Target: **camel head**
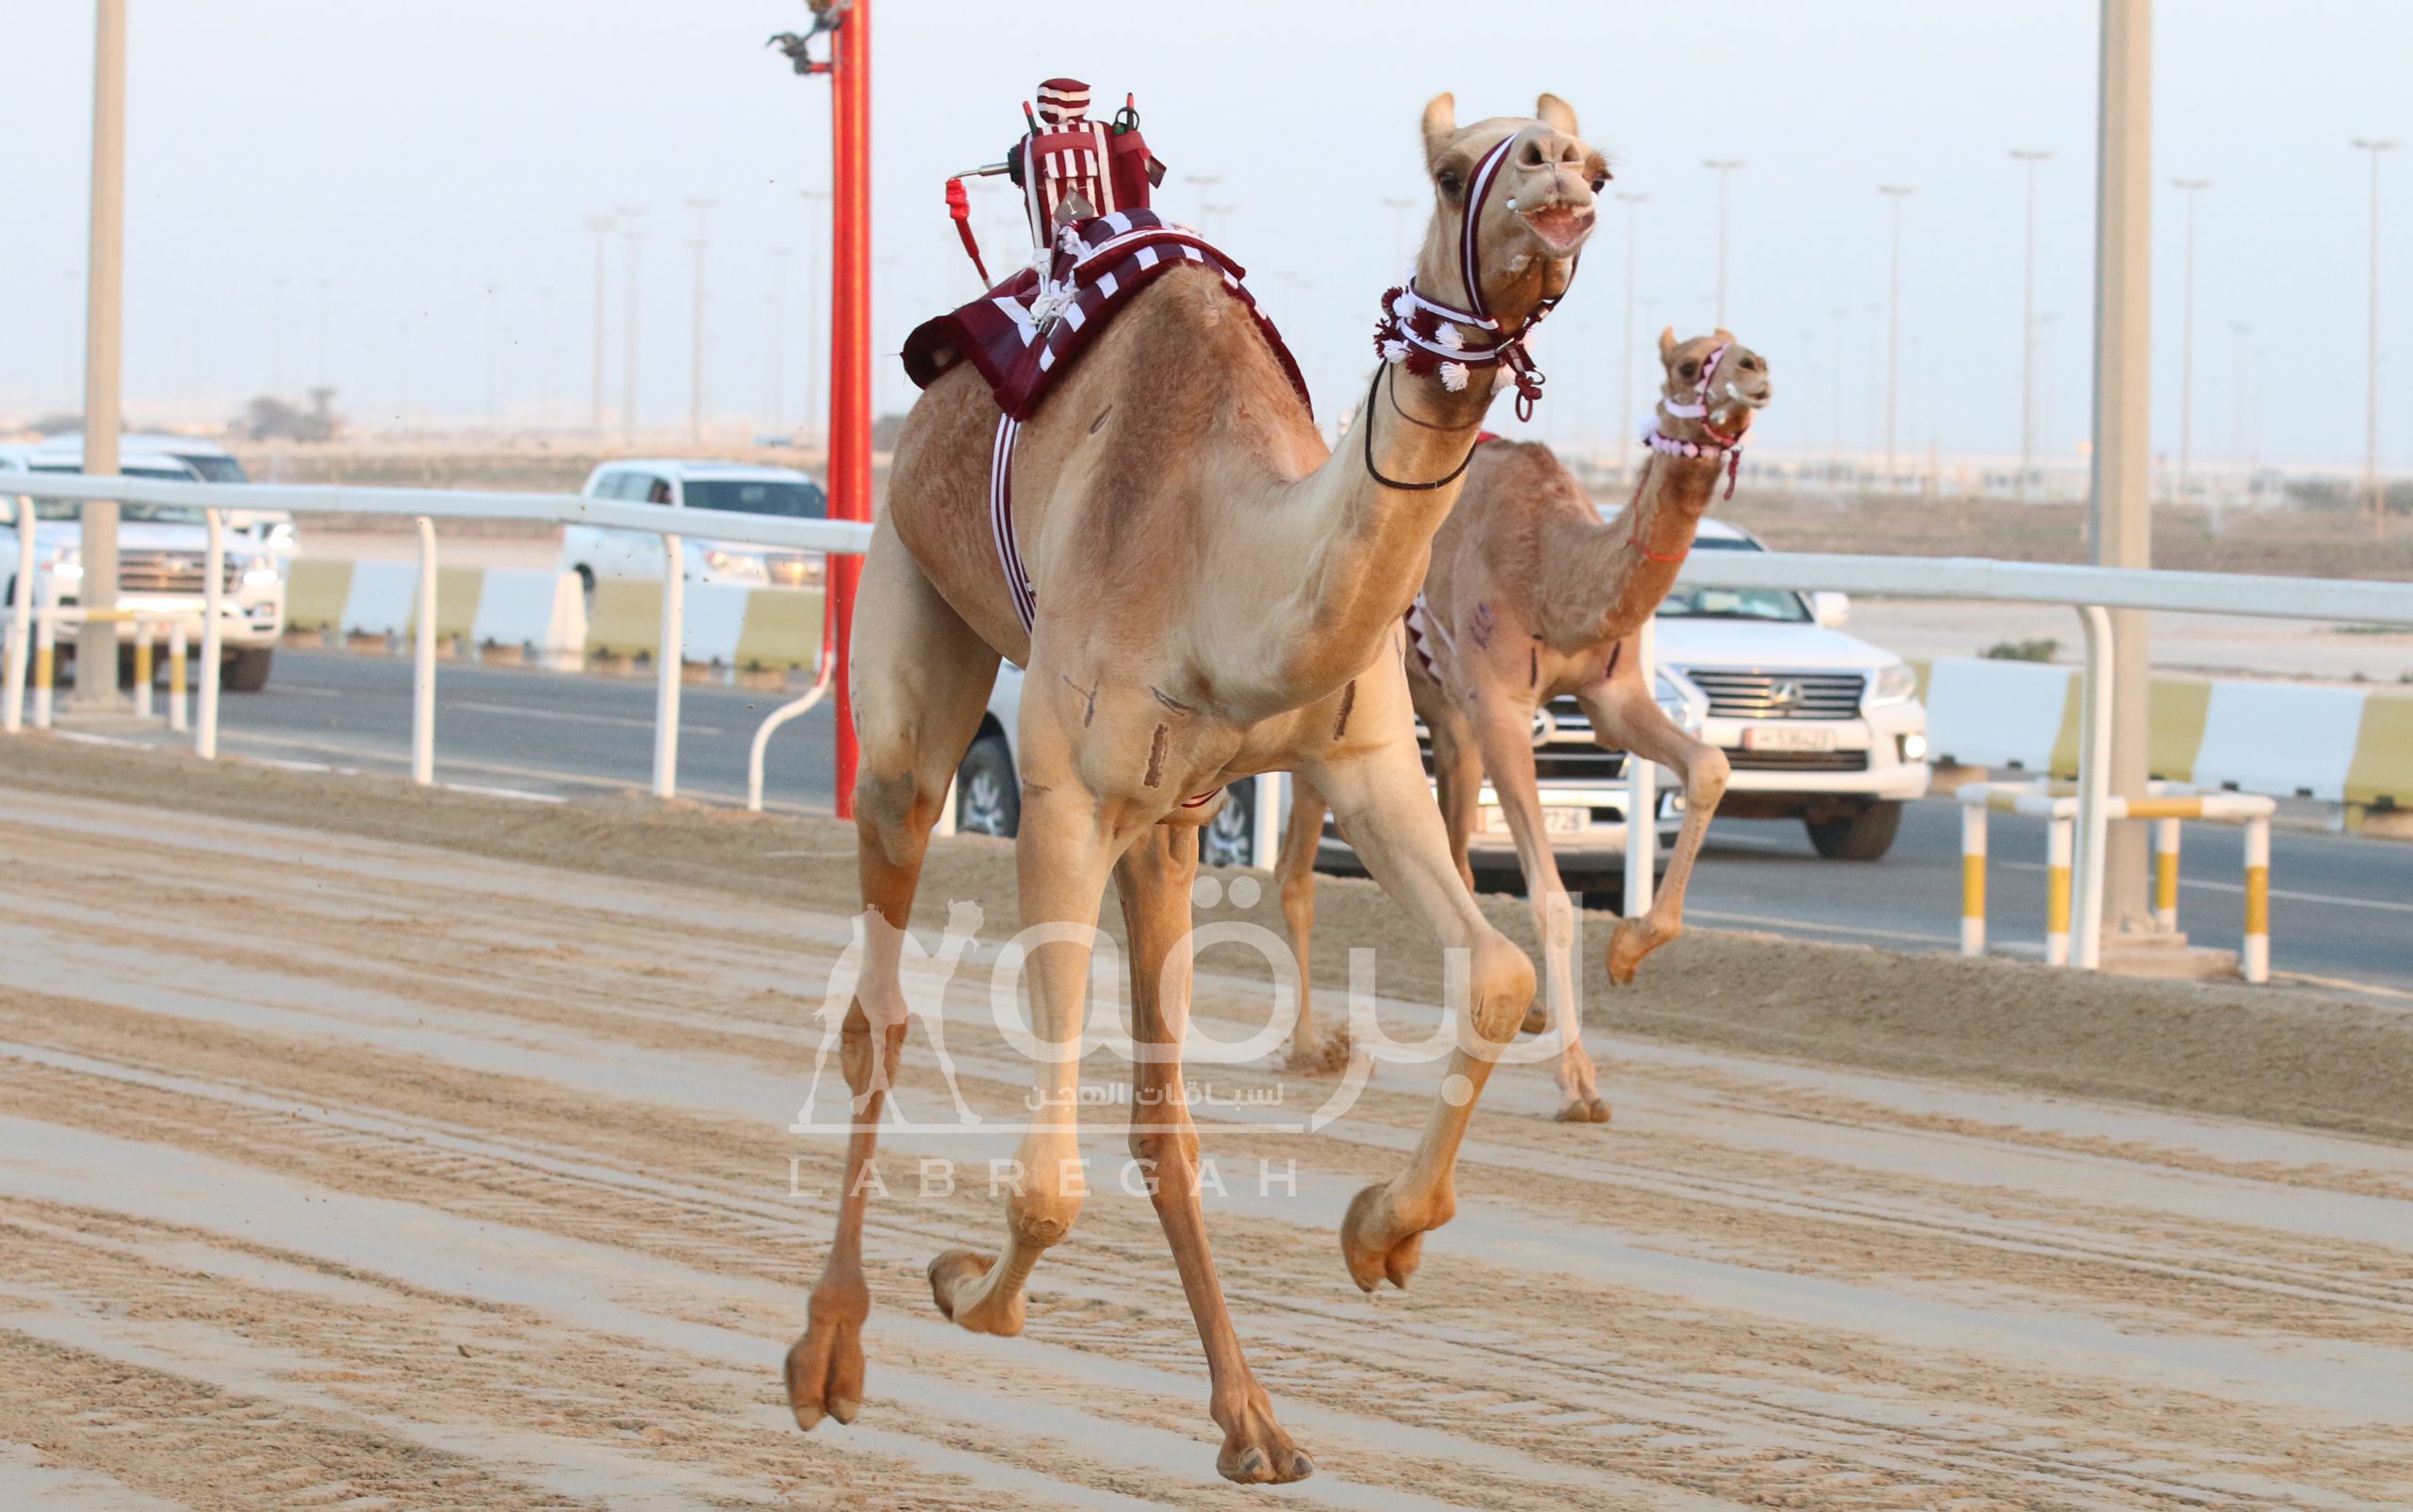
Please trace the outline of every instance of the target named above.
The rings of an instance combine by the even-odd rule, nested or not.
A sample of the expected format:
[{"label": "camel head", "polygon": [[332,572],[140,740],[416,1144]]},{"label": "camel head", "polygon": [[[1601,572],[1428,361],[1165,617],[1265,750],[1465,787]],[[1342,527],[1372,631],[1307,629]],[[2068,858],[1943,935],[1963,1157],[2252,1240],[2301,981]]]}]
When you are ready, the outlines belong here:
[{"label": "camel head", "polygon": [[1494,148],[1510,143],[1478,205],[1474,238],[1482,289],[1466,306],[1487,309],[1511,328],[1539,303],[1565,293],[1576,256],[1596,221],[1595,198],[1610,177],[1604,156],[1580,138],[1574,110],[1556,95],[1542,93],[1534,118],[1494,117],[1461,127],[1456,123],[1453,95],[1443,93],[1427,104],[1421,128],[1436,208],[1418,261],[1418,284],[1439,298],[1465,295],[1462,269],[1463,237],[1479,170]]},{"label": "camel head", "polygon": [[1662,433],[1673,440],[1707,441],[1721,446],[1734,445],[1747,433],[1756,411],[1767,403],[1772,391],[1766,360],[1724,330],[1679,341],[1670,326],[1660,337],[1660,353],[1665,370],[1658,421]]}]

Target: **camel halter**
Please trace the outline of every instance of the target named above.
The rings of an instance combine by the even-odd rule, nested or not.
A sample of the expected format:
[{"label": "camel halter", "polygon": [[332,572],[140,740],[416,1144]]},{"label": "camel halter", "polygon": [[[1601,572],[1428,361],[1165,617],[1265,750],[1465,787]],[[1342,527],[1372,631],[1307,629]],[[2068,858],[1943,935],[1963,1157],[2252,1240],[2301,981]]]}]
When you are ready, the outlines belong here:
[{"label": "camel halter", "polygon": [[[1732,344],[1714,346],[1703,362],[1693,403],[1661,401],[1659,407],[1668,418],[1698,419],[1710,438],[1705,441],[1678,440],[1665,435],[1654,421],[1640,437],[1655,453],[1690,458],[1725,454],[1728,478],[1724,498],[1730,501],[1734,492],[1742,453],[1740,435],[1729,436],[1719,430],[1709,419],[1714,380]],[[1650,551],[1640,538],[1638,518],[1629,543],[1650,560],[1664,563],[1681,562],[1684,556],[1666,557]],[[1637,478],[1634,499],[1638,502],[1644,479]],[[1750,407],[1738,392],[1732,395],[1735,402]]]},{"label": "camel halter", "polygon": [[1385,292],[1375,337],[1376,351],[1386,364],[1404,366],[1419,376],[1437,376],[1446,389],[1455,393],[1467,387],[1472,369],[1506,367],[1516,386],[1518,418],[1529,421],[1546,381],[1524,345],[1526,337],[1554,307],[1563,294],[1541,299],[1513,332],[1504,332],[1485,301],[1480,255],[1481,215],[1504,162],[1522,132],[1501,140],[1480,160],[1469,182],[1460,240],[1461,271],[1469,309],[1461,309],[1431,299],[1417,288],[1412,271],[1406,282]]}]

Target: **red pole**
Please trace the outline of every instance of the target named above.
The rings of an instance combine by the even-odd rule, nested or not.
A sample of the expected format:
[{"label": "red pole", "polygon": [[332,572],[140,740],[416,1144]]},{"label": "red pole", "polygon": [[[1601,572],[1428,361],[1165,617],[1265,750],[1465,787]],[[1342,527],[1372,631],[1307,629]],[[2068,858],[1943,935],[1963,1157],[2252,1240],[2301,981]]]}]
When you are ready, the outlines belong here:
[{"label": "red pole", "polygon": [[[831,350],[829,454],[832,517],[865,521],[872,519],[870,382],[870,0],[854,0],[833,38],[832,58],[834,150]],[[850,683],[852,623],[862,562],[860,556],[837,555],[830,558],[830,609],[837,625],[834,757],[836,814],[851,819],[858,754]]]}]

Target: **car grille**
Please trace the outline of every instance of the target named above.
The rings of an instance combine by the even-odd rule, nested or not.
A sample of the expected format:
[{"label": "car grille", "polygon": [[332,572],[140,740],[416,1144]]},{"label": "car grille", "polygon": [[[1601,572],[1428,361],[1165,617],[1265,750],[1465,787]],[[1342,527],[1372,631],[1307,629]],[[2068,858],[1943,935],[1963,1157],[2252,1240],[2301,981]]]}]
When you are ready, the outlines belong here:
[{"label": "car grille", "polygon": [[[119,588],[124,593],[203,593],[205,583],[205,557],[199,553],[153,551],[122,551],[119,563]],[[240,566],[230,557],[224,567],[224,589],[234,591],[240,582]]]},{"label": "car grille", "polygon": [[1831,772],[1863,772],[1868,768],[1868,753],[1865,749],[1811,752],[1786,751],[1748,751],[1730,748],[1727,753],[1731,769],[1738,771]]},{"label": "car grille", "polygon": [[1858,674],[1734,671],[1686,668],[1683,674],[1708,695],[1712,716],[1757,719],[1789,718],[1843,719],[1858,718],[1864,679]]},{"label": "car grille", "polygon": [[[1546,737],[1535,745],[1535,769],[1538,781],[1576,784],[1605,784],[1622,781],[1626,760],[1623,752],[1604,750],[1595,743],[1588,717],[1572,697],[1560,697],[1545,705],[1551,727]],[[1432,770],[1429,734],[1420,720],[1416,728],[1419,745],[1429,776]]]}]

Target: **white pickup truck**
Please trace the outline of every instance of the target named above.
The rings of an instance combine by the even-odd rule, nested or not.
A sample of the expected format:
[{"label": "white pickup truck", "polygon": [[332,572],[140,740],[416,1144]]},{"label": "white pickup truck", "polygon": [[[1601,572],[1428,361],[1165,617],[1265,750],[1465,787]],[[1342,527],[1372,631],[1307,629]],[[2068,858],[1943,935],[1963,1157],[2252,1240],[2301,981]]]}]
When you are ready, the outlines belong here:
[{"label": "white pickup truck", "polygon": [[[80,446],[52,447],[0,450],[0,583],[10,604],[19,591],[31,591],[34,603],[76,603],[84,577],[81,502],[39,496],[40,476],[81,471]],[[266,686],[285,618],[286,573],[292,540],[289,518],[255,514],[228,523],[221,632],[224,658],[221,684],[231,691],[256,692]],[[203,510],[192,506],[125,503],[119,507],[119,602],[123,608],[202,611],[205,601],[207,527]],[[193,465],[172,454],[128,450],[120,455],[122,475],[183,482],[209,481]],[[35,518],[35,562],[22,563],[17,510],[30,497]],[[73,660],[74,638],[60,637],[61,659]]]},{"label": "white pickup truck", "polygon": [[[1836,630],[1849,611],[1843,594],[1681,588],[1663,604],[1655,620],[1659,702],[1673,719],[1727,751],[1732,773],[1720,817],[1800,819],[1820,856],[1872,861],[1891,848],[1904,801],[1924,796],[1929,783],[1926,718],[1912,670],[1899,657]],[[1622,896],[1622,861],[1626,846],[1626,755],[1594,745],[1588,720],[1571,698],[1560,698],[1536,716],[1535,738],[1541,800],[1563,878],[1570,888],[1612,901]],[[1024,675],[1009,663],[1002,666],[980,729],[958,771],[956,818],[959,830],[1011,836],[1019,822],[1016,719]],[[1239,783],[1202,836],[1202,861],[1214,865],[1271,864],[1252,852],[1254,783]],[[1469,856],[1478,874],[1505,881],[1518,876],[1515,851],[1488,781]],[[1681,784],[1663,770],[1654,822],[1663,860],[1683,820]],[[1748,531],[1704,520],[1695,550],[1765,550]],[[1346,844],[1327,826],[1320,865],[1354,870]]]},{"label": "white pickup truck", "polygon": [[[583,497],[661,504],[697,512],[693,533],[682,536],[683,575],[688,582],[771,587],[820,587],[827,568],[823,554],[711,539],[711,520],[715,514],[826,519],[829,502],[822,487],[805,473],[789,468],[678,459],[625,459],[596,467],[581,490]],[[578,576],[591,609],[597,582],[626,577],[661,582],[664,570],[664,537],[654,533],[570,524],[563,532],[561,569]]]}]

